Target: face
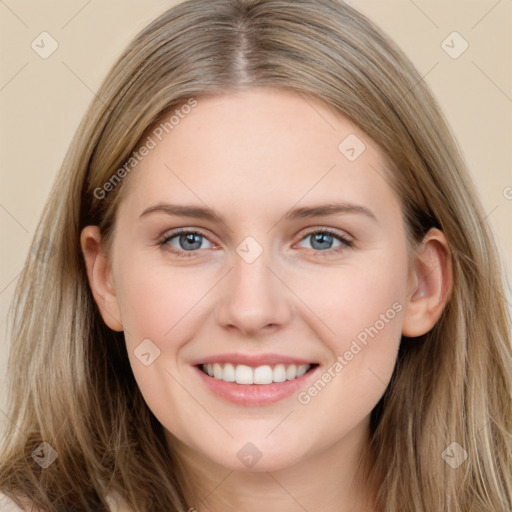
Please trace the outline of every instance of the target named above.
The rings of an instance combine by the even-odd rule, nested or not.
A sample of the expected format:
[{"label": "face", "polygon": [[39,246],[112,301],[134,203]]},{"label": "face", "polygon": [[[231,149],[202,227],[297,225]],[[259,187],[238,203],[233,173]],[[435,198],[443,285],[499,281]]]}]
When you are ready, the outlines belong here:
[{"label": "face", "polygon": [[370,413],[381,397],[392,375],[403,328],[404,314],[411,282],[405,231],[399,200],[386,180],[382,153],[369,137],[348,120],[326,108],[323,104],[286,91],[254,89],[234,94],[197,99],[197,105],[155,145],[132,172],[118,211],[106,273],[113,300],[102,309],[106,323],[124,330],[132,370],[146,402],[173,440],[227,469],[248,470],[259,456],[253,470],[269,471],[287,467],[344,442],[349,436],[367,429]]}]

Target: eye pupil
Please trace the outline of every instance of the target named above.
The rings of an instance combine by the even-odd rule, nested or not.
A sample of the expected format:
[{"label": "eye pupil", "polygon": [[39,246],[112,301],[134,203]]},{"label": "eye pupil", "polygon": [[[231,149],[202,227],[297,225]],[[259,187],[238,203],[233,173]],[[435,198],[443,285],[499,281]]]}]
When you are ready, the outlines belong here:
[{"label": "eye pupil", "polygon": [[314,237],[315,242],[320,242],[318,243],[323,244],[320,248],[325,248],[326,244],[332,243],[332,235],[331,235],[327,233],[317,233],[313,235]]},{"label": "eye pupil", "polygon": [[[201,246],[201,242],[200,238],[202,235],[194,233],[187,233],[189,234],[184,234],[180,236],[180,244],[184,248],[193,249],[197,249]],[[197,247],[187,247],[186,245],[187,243],[192,244],[197,244]],[[184,242],[185,245],[182,245],[181,242]],[[196,240],[199,239],[199,241]]]}]

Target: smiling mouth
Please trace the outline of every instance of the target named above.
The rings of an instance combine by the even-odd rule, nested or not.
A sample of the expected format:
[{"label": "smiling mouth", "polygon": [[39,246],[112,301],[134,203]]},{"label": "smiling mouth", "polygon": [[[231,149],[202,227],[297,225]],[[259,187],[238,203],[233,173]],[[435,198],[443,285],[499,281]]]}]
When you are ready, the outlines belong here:
[{"label": "smiling mouth", "polygon": [[244,385],[265,385],[298,379],[314,368],[319,364],[305,364],[301,365],[289,364],[264,365],[253,367],[241,364],[221,363],[200,364],[198,367],[203,373],[217,380]]}]

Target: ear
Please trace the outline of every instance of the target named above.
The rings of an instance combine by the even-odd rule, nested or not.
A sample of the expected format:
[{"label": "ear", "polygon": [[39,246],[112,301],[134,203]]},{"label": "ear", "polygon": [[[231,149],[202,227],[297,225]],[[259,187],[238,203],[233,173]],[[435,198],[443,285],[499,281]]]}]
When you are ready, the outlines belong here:
[{"label": "ear", "polygon": [[402,334],[407,337],[415,337],[423,335],[432,329],[440,317],[448,300],[452,287],[452,272],[451,257],[447,241],[442,231],[433,227],[425,236],[421,244],[415,252],[410,268],[409,285],[409,291],[404,310]]},{"label": "ear", "polygon": [[89,284],[93,295],[105,323],[114,331],[122,331],[123,327],[117,297],[112,282],[112,274],[107,256],[102,245],[101,233],[98,226],[87,226],[82,230],[80,239],[82,251],[84,256]]}]

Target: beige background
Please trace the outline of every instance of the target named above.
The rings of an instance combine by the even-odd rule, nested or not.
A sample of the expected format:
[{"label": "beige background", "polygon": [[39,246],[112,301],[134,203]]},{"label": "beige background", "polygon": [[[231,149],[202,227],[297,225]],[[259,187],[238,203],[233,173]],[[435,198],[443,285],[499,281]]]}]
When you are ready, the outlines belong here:
[{"label": "beige background", "polygon": [[[17,280],[40,214],[54,178],[73,134],[91,99],[115,58],[134,35],[160,13],[177,2],[160,0],[76,0],[56,1],[0,0],[0,231],[1,235],[0,260],[0,420],[5,393],[1,391],[7,356],[6,316]],[[484,201],[488,222],[494,229],[508,269],[512,269],[512,164],[512,0],[351,0],[351,4],[367,15],[385,30],[408,54],[437,97],[452,127]],[[44,30],[58,42],[58,49],[46,59],[42,59],[30,46]],[[455,30],[470,44],[463,54],[453,60],[440,45]],[[455,39],[452,45],[456,51],[462,41]]]}]

